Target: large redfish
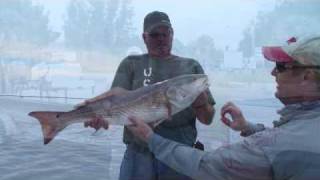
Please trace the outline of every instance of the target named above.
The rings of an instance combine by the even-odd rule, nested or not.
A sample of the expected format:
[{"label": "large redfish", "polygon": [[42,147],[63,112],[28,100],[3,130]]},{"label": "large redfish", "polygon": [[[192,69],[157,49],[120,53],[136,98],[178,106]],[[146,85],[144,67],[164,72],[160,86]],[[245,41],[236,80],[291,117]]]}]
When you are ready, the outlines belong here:
[{"label": "large redfish", "polygon": [[127,125],[131,124],[127,117],[133,116],[144,120],[148,123],[154,123],[158,124],[165,120],[170,120],[171,116],[190,106],[199,95],[209,87],[207,75],[202,74],[191,74],[187,75],[183,75],[134,90],[129,91],[119,88],[113,89],[106,93],[111,95],[89,103],[85,105],[67,112],[60,112],[40,111],[30,112],[29,115],[38,119],[41,125],[44,138],[44,144],[48,144],[59,132],[69,125],[75,123],[81,123],[92,120],[95,117],[100,117],[112,125]]}]

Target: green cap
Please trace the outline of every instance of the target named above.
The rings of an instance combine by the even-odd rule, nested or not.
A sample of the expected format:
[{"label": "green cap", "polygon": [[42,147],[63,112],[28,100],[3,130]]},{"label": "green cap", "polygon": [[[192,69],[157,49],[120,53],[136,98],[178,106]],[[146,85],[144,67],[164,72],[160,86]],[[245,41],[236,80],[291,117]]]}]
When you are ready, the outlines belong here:
[{"label": "green cap", "polygon": [[167,27],[172,28],[170,20],[167,14],[163,12],[157,11],[153,11],[146,15],[144,19],[144,32],[149,32],[155,28],[155,27],[162,26],[169,26]]}]

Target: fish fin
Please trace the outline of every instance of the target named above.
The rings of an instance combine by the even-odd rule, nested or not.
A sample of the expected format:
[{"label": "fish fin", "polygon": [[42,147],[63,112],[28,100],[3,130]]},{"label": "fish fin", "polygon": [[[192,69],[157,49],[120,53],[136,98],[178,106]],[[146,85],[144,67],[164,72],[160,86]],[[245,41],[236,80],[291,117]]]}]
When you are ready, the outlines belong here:
[{"label": "fish fin", "polygon": [[114,95],[118,95],[128,93],[129,90],[119,87],[116,87],[111,89],[105,94],[108,94],[108,96]]},{"label": "fish fin", "polygon": [[[113,88],[106,92],[92,99],[96,99],[98,100],[112,98],[115,96],[116,96],[128,93],[130,91],[120,87],[114,87],[116,88]],[[95,103],[95,100],[94,101]]]},{"label": "fish fin", "polygon": [[42,130],[44,140],[44,144],[48,144],[51,140],[53,140],[56,135],[63,129],[68,125],[59,119],[59,115],[60,115],[65,112],[59,112],[41,111],[36,111],[34,112],[30,112],[28,115],[35,118],[40,122]]},{"label": "fish fin", "polygon": [[80,103],[75,105],[74,108],[75,109],[80,109],[80,108],[85,106],[89,104],[106,98],[110,98],[116,95],[124,94],[128,92],[130,90],[123,89],[125,88],[115,87],[110,90],[99,95],[92,98],[86,100]]}]

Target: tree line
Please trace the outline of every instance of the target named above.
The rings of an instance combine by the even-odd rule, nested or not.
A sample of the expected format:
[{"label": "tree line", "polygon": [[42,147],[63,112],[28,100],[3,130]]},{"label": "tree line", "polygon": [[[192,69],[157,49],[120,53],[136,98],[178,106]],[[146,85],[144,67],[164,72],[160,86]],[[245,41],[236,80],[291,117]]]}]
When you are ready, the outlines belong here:
[{"label": "tree line", "polygon": [[[80,63],[92,63],[95,56],[93,52],[97,52],[103,54],[116,54],[120,57],[124,56],[129,48],[134,46],[144,50],[144,46],[141,34],[137,34],[133,25],[134,10],[132,4],[132,0],[71,0],[67,6],[63,22],[62,32],[58,32],[52,29],[49,24],[49,13],[42,4],[38,4],[31,0],[0,0],[0,93],[10,92],[14,90],[14,84],[25,82],[31,79],[31,68],[36,65],[43,62],[48,63],[53,63],[57,62],[52,58],[49,46],[60,46],[76,53]],[[218,68],[223,61],[223,52],[216,47],[213,38],[208,35],[203,35],[189,44],[183,44],[180,40],[176,39],[174,43],[173,51],[180,55],[194,57],[207,67]],[[57,45],[57,40],[63,42]]]}]

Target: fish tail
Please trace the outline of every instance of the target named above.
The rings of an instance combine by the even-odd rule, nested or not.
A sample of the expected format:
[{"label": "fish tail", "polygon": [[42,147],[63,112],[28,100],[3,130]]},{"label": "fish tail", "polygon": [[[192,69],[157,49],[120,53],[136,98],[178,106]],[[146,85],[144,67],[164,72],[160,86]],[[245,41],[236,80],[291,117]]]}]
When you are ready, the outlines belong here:
[{"label": "fish tail", "polygon": [[41,111],[36,111],[34,112],[30,112],[28,115],[33,117],[37,119],[40,122],[43,134],[44,142],[44,144],[48,144],[59,132],[67,126],[68,125],[58,117],[65,112],[59,112]]}]

